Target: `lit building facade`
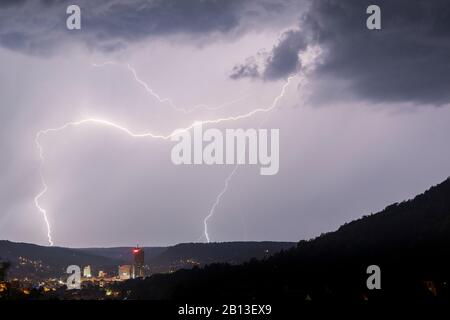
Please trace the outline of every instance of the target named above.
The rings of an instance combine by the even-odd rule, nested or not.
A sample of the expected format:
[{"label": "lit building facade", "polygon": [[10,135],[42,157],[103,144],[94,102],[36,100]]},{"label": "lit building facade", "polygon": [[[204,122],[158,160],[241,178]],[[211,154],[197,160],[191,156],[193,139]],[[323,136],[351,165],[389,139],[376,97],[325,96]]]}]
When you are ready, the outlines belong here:
[{"label": "lit building facade", "polygon": [[119,279],[122,280],[127,280],[131,278],[132,276],[132,269],[133,269],[132,265],[120,265],[119,268]]},{"label": "lit building facade", "polygon": [[83,270],[83,275],[85,278],[89,278],[92,277],[91,268],[91,266],[89,265],[87,266],[85,266]]},{"label": "lit building facade", "polygon": [[139,248],[137,245],[132,251],[134,259],[133,270],[133,278],[141,278],[145,276],[144,263],[144,252],[143,248]]}]

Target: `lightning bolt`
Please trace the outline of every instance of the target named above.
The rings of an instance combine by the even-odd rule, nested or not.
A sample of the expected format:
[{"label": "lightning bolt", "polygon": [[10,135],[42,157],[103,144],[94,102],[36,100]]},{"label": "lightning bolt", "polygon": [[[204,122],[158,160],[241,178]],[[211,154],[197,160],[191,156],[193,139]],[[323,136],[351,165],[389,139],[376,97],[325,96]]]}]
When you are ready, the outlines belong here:
[{"label": "lightning bolt", "polygon": [[41,182],[43,186],[43,188],[41,192],[34,198],[35,205],[40,212],[42,213],[47,229],[47,235],[50,246],[53,246],[54,242],[53,244],[51,233],[51,227],[48,219],[46,210],[40,206],[39,201],[40,198],[47,192],[48,188],[43,175],[42,170],[44,159],[43,154],[43,150],[39,142],[39,132],[36,136],[35,142],[37,147],[39,151],[40,163],[39,171]]},{"label": "lightning bolt", "polygon": [[[54,244],[51,233],[51,228],[46,210],[40,204],[39,200],[44,196],[48,189],[42,170],[45,160],[43,148],[40,142],[40,138],[46,134],[59,132],[71,127],[93,124],[109,127],[120,131],[128,135],[133,138],[149,138],[167,140],[180,133],[188,131],[199,125],[210,124],[216,124],[229,121],[236,121],[250,117],[258,113],[262,113],[269,112],[276,108],[279,101],[285,94],[286,90],[294,76],[290,76],[282,87],[279,95],[275,98],[270,106],[266,108],[257,108],[246,113],[235,116],[199,121],[195,121],[190,125],[184,128],[175,130],[167,135],[163,135],[150,132],[137,133],[119,124],[103,119],[93,118],[89,118],[78,121],[68,122],[61,126],[56,128],[52,128],[38,131],[35,137],[35,142],[39,152],[40,163],[39,170],[41,181],[43,187],[39,194],[37,194],[34,200],[37,208],[42,214],[47,227],[47,234],[50,247]],[[209,243],[209,236],[207,230],[207,225],[208,219],[212,217],[215,209],[219,203],[221,198],[228,188],[228,184],[238,167],[235,168],[225,181],[225,188],[221,191],[216,200],[208,215],[204,220],[205,236]]]},{"label": "lightning bolt", "polygon": [[[214,216],[216,209],[220,203],[221,200],[225,193],[227,192],[229,184],[235,173],[237,170],[238,166],[237,164],[234,168],[226,178],[224,182],[224,187],[217,196],[208,214],[204,219],[204,233],[198,238],[196,242],[197,242],[204,238],[206,239],[207,243],[210,243],[210,238],[208,232],[208,220]],[[290,80],[295,76],[292,76],[288,78],[286,85],[282,89],[280,95],[275,98],[272,104],[272,107],[270,111],[277,107],[279,100],[284,96],[285,90],[289,84]],[[304,72],[298,74],[300,81],[299,86],[306,86],[308,82]],[[270,114],[268,114],[266,118],[262,120],[259,126],[260,127],[267,121]]]},{"label": "lightning bolt", "polygon": [[[248,95],[244,96],[221,104],[216,106],[210,106],[205,104],[201,104],[195,105],[190,108],[185,108],[179,107],[174,103],[172,99],[168,98],[163,98],[150,87],[151,86],[139,77],[136,70],[129,64],[126,65],[127,70],[131,73],[134,79],[138,84],[144,88],[144,90],[152,96],[161,103],[169,105],[174,111],[181,112],[184,114],[189,114],[199,109],[209,110],[212,111],[221,109],[244,100],[250,96]],[[108,61],[103,63],[92,63],[92,67],[104,67],[108,65],[118,65],[118,63],[112,61]]]},{"label": "lightning bolt", "polygon": [[[204,236],[207,242],[210,243],[210,238],[208,232],[208,221],[215,213],[215,211],[221,200],[221,199],[226,192],[228,188],[230,182],[232,178],[236,172],[238,168],[238,165],[236,165],[229,175],[226,178],[224,182],[224,186],[220,193],[217,195],[216,199],[211,208],[207,216],[205,217],[203,221],[204,225]],[[202,237],[200,238],[203,238],[203,234]]]},{"label": "lightning bolt", "polygon": [[[204,219],[204,233],[198,240],[198,241],[204,238],[206,239],[207,243],[210,243],[210,238],[208,232],[208,220],[214,216],[216,209],[225,193],[227,192],[229,184],[231,180],[235,174],[237,170],[239,165],[236,165],[232,171],[230,173],[225,179],[223,188],[217,196],[208,214]],[[272,110],[277,106],[278,100],[282,98],[284,95],[283,89],[281,93],[274,101],[272,105],[273,106]],[[262,120],[259,126],[260,128],[263,124],[263,123],[267,121],[268,117],[268,115],[266,118]],[[288,81],[287,83],[288,85],[291,78],[288,78]]]}]

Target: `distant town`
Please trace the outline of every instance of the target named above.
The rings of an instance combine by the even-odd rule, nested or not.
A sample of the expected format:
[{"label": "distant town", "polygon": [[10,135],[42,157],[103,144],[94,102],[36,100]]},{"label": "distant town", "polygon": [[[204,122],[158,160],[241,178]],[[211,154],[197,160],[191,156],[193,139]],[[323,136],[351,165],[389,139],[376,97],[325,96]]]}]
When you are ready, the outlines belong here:
[{"label": "distant town", "polygon": [[[144,279],[156,274],[169,274],[181,269],[190,269],[212,263],[220,262],[232,264],[237,264],[252,258],[264,258],[276,252],[292,247],[294,243],[282,242],[245,242],[206,244],[181,244],[170,248],[134,247],[90,249],[77,249],[44,247],[28,244],[19,244],[7,241],[0,241],[1,272],[0,277],[0,298],[5,297],[16,299],[127,299],[128,293],[121,284],[129,280],[135,280]],[[71,290],[69,278],[72,274],[67,268],[70,264],[74,264],[80,271],[79,279],[80,285],[79,290]],[[11,253],[23,252],[16,257]]]},{"label": "distant town", "polygon": [[[69,290],[67,282],[69,274],[66,274],[58,278],[49,278],[36,281],[38,277],[30,278],[26,277],[22,278],[13,278],[7,283],[2,278],[0,284],[0,297],[7,292],[12,291],[18,298],[35,297],[60,298],[100,299],[105,298],[116,298],[121,297],[121,293],[117,289],[116,282],[120,282],[132,279],[144,278],[152,274],[152,270],[149,266],[145,264],[145,252],[144,248],[137,247],[130,249],[130,255],[133,259],[132,263],[118,265],[116,272],[101,270],[96,270],[90,265],[86,265],[82,267],[81,284],[81,290]],[[19,256],[19,267],[34,268],[37,273],[50,269],[50,266],[46,265],[40,260],[33,260]],[[198,266],[201,264],[193,259],[188,259],[184,260],[180,260],[178,264],[173,265],[166,269],[153,270],[153,272],[164,273],[170,273],[182,267],[193,266]],[[6,271],[3,277],[6,278]]]}]

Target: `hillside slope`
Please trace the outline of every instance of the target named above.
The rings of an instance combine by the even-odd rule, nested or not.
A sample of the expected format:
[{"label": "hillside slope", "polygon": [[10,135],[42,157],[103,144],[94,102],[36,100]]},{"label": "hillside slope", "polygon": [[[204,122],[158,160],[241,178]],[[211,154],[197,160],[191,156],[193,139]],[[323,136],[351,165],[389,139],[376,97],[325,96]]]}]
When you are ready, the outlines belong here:
[{"label": "hillside slope", "polygon": [[65,273],[66,268],[70,265],[77,265],[81,267],[88,265],[94,266],[95,268],[107,270],[114,270],[120,262],[118,260],[86,253],[74,249],[59,247],[53,247],[41,246],[33,244],[23,243],[17,243],[4,240],[0,240],[0,256],[2,260],[10,261],[11,265],[9,272],[10,278],[19,277],[39,278],[52,277],[58,277]]},{"label": "hillside slope", "polygon": [[[320,300],[334,299],[351,300],[371,299],[390,300],[414,300],[426,298],[442,298],[449,299],[450,267],[450,179],[447,180],[411,200],[389,206],[379,213],[345,224],[336,231],[328,233],[309,241],[300,241],[295,248],[279,253],[263,261],[253,261],[237,266],[218,264],[190,271],[180,271],[170,275],[158,275],[142,281],[132,281],[123,285],[122,289],[133,288],[133,299],[203,299],[219,301],[238,298],[251,299],[294,299],[302,302],[307,297]],[[369,291],[366,286],[367,274],[367,267],[373,264],[380,266],[382,274],[382,290]]]}]

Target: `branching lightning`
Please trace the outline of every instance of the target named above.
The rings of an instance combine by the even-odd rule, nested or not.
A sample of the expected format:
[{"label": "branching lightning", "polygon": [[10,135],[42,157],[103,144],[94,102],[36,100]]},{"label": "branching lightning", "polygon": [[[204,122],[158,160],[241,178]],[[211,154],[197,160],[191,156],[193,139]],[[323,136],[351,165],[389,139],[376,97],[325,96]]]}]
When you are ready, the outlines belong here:
[{"label": "branching lightning", "polygon": [[[48,189],[42,170],[44,165],[45,160],[43,147],[40,143],[40,138],[46,134],[59,132],[71,127],[76,127],[91,124],[109,127],[120,131],[128,135],[133,138],[149,138],[167,140],[176,135],[182,132],[188,131],[199,125],[210,124],[216,124],[228,121],[235,121],[247,118],[259,113],[269,112],[276,108],[280,100],[285,94],[286,90],[294,76],[290,76],[282,87],[279,95],[275,98],[270,106],[265,108],[256,108],[246,113],[234,116],[199,121],[195,121],[190,125],[184,128],[174,130],[170,134],[164,135],[148,132],[136,133],[126,127],[108,120],[95,118],[88,118],[77,121],[68,122],[61,126],[56,128],[52,128],[38,131],[35,137],[35,142],[39,152],[40,163],[39,170],[42,185],[42,189],[34,199],[37,209],[42,213],[47,229],[48,244],[53,245],[51,226],[48,217],[47,212],[40,204],[39,200],[44,196]],[[225,179],[225,183],[224,187],[217,197],[210,211],[204,220],[204,236],[209,243],[208,225],[208,221],[214,214],[215,210],[224,194],[227,190],[229,182],[237,170],[237,165],[229,176]],[[169,99],[162,99],[156,94],[143,82],[140,82],[146,89],[150,93],[162,103],[166,102],[174,106]],[[129,68],[135,76],[135,80],[139,82],[136,72],[130,66]],[[113,62],[107,62],[99,66],[109,64],[113,64]]]},{"label": "branching lightning", "polygon": [[[184,114],[189,114],[200,109],[208,110],[212,111],[221,109],[246,99],[248,95],[221,104],[216,106],[211,106],[204,104],[199,104],[194,106],[190,108],[185,108],[179,107],[169,98],[163,98],[150,87],[151,86],[139,77],[136,70],[129,64],[127,64],[126,67],[128,71],[132,74],[133,78],[138,84],[144,88],[144,90],[152,96],[161,103],[169,105],[174,111],[181,112]],[[100,64],[92,63],[92,66],[97,67],[104,67],[108,65],[117,65],[117,63],[112,61],[108,61]]]},{"label": "branching lightning", "polygon": [[[210,238],[208,232],[208,220],[214,216],[217,206],[219,205],[222,198],[227,191],[231,180],[235,174],[237,170],[239,165],[236,165],[230,173],[225,179],[223,188],[217,196],[208,214],[204,219],[204,233],[199,239],[205,238],[208,244],[210,242]],[[284,91],[287,86],[292,78],[293,77],[289,77],[285,88],[284,86],[281,93],[273,102],[272,107],[274,108],[277,106],[278,102],[284,95]],[[268,116],[260,123],[259,127],[261,127],[263,123],[267,120]]]}]

